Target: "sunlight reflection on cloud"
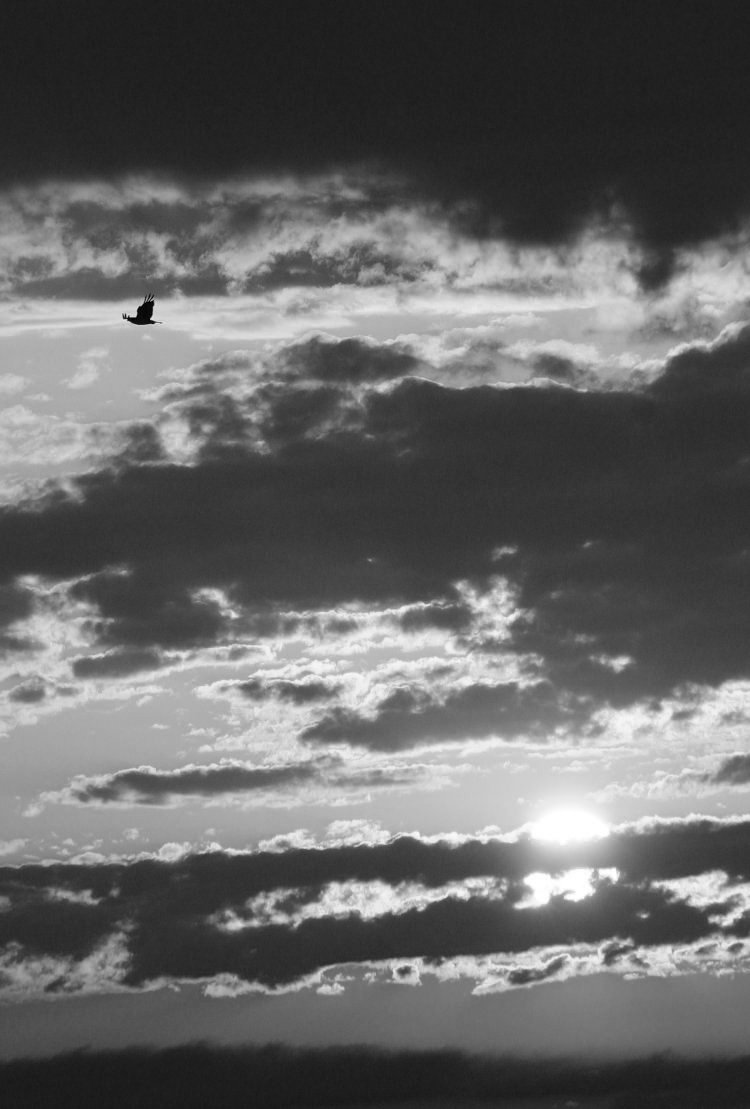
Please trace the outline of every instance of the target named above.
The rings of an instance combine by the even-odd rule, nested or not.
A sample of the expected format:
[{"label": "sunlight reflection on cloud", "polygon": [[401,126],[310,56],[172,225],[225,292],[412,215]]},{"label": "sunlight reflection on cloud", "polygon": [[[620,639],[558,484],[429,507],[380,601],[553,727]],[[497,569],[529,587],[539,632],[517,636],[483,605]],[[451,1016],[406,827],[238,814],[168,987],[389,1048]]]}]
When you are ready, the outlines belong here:
[{"label": "sunlight reflection on cloud", "polygon": [[540,907],[547,904],[554,898],[563,898],[570,901],[579,901],[594,894],[598,880],[604,879],[615,882],[619,879],[619,872],[616,867],[599,870],[584,867],[571,869],[559,874],[533,872],[526,875],[523,880],[524,885],[530,892],[518,905],[519,909]]}]

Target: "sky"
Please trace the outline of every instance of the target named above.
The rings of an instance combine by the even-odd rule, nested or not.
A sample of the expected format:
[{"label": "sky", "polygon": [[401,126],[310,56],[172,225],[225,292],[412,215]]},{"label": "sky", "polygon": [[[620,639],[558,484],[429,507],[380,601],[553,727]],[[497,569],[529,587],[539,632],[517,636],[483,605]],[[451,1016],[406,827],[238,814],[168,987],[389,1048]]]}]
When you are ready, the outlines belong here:
[{"label": "sky", "polygon": [[[162,0],[141,11],[79,0],[29,3],[0,11],[0,31],[15,46],[0,81],[0,351],[0,1061],[33,1056],[38,1074],[56,1052],[130,1050],[131,1069],[200,1040],[223,1061],[273,1042],[286,1052],[355,1052],[425,1052],[445,1076],[459,1057],[631,1062],[664,1050],[695,1059],[747,1055],[744,1013],[750,1000],[750,290],[750,151],[743,25],[735,5],[556,2],[234,4]],[[127,323],[147,293],[155,297],[154,326]],[[376,1082],[367,1104],[396,1104]]]}]

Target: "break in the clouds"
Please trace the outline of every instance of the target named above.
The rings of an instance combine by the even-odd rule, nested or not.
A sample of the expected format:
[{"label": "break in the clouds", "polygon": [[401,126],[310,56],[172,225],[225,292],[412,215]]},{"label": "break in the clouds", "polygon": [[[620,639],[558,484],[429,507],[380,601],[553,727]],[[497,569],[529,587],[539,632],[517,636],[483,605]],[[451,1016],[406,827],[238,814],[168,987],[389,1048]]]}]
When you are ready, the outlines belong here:
[{"label": "break in the clouds", "polygon": [[0,875],[3,898],[0,931],[6,950],[2,966],[5,992],[139,989],[163,981],[199,981],[218,995],[247,988],[273,990],[338,981],[336,966],[379,967],[383,975],[408,961],[421,974],[473,977],[480,991],[528,987],[551,978],[616,970],[631,975],[745,968],[750,903],[746,822],[686,821],[623,830],[587,843],[552,844],[526,838],[463,837],[437,841],[406,835],[382,842],[249,853],[213,850],[200,854],[5,867]]}]

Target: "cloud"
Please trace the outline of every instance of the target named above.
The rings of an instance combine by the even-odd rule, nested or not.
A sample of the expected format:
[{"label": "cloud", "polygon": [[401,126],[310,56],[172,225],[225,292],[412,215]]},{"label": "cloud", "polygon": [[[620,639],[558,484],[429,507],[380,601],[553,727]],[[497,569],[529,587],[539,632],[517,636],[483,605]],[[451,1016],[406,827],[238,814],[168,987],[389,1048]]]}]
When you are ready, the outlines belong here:
[{"label": "cloud", "polygon": [[398,613],[397,620],[402,630],[406,632],[420,632],[432,628],[451,631],[456,633],[469,630],[471,623],[472,612],[466,604],[438,602],[407,606]]},{"label": "cloud", "polygon": [[321,337],[314,337],[290,347],[286,357],[286,366],[294,373],[324,382],[337,383],[363,383],[402,377],[412,373],[424,365],[412,352],[397,343],[382,345],[356,338],[335,341]]},{"label": "cloud", "polygon": [[5,629],[26,618],[31,614],[33,606],[33,593],[28,589],[22,586],[10,585],[2,585],[0,589],[0,627]]},{"label": "cloud", "polygon": [[159,770],[152,766],[141,766],[93,776],[78,775],[64,789],[44,792],[32,811],[35,816],[44,804],[100,805],[115,804],[122,807],[135,805],[174,806],[182,801],[199,800],[226,802],[246,802],[251,799],[258,804],[313,804],[333,793],[340,799],[345,796],[351,801],[374,789],[418,788],[429,780],[431,788],[444,777],[445,768],[410,765],[346,767],[339,759],[323,758],[296,763],[260,766],[226,758],[215,764],[192,764],[169,770]]},{"label": "cloud", "polygon": [[577,719],[574,707],[567,708],[558,700],[552,687],[545,682],[523,686],[510,682],[494,686],[476,684],[449,694],[443,701],[433,700],[428,694],[405,687],[397,689],[380,702],[373,717],[339,708],[303,730],[301,738],[310,742],[338,743],[343,742],[378,750],[397,750],[435,741],[460,741],[470,738],[493,736],[509,739],[538,734],[549,735],[555,728],[574,723]]},{"label": "cloud", "polygon": [[12,701],[24,704],[34,704],[44,700],[47,694],[47,689],[45,681],[37,676],[26,681],[16,686],[9,692],[8,697]]},{"label": "cloud", "polygon": [[212,797],[232,794],[277,791],[315,779],[320,773],[320,767],[313,763],[264,767],[253,767],[243,763],[225,761],[212,765],[191,765],[168,771],[161,771],[149,766],[124,769],[112,774],[78,778],[61,794],[45,795],[44,800],[65,800],[71,803],[86,804],[92,802],[103,804],[114,802],[148,805],[164,805],[177,796]]},{"label": "cloud", "polygon": [[750,782],[750,756],[737,754],[723,761],[719,768],[709,779],[713,783],[721,785],[744,785]]},{"label": "cloud", "polygon": [[[212,175],[199,181],[153,174],[136,177],[128,174],[92,180],[88,172],[76,181],[35,183],[9,190],[0,188],[0,217],[8,229],[0,262],[0,282],[12,296],[33,302],[65,301],[69,303],[133,302],[156,282],[157,298],[171,300],[170,323],[175,326],[183,297],[217,301],[237,298],[246,308],[277,309],[280,324],[284,315],[308,314],[315,304],[335,320],[343,307],[392,305],[394,292],[442,289],[448,296],[458,273],[471,286],[484,283],[475,266],[484,254],[478,244],[458,244],[446,213],[414,196],[406,185],[394,190],[390,175],[352,171],[295,177],[257,173],[224,178]],[[488,283],[520,276],[519,260],[501,245],[491,263],[481,265]],[[79,370],[81,385],[101,368],[102,355],[85,356]],[[327,375],[357,373],[357,357],[346,364],[344,345],[338,366],[324,367]],[[385,202],[384,187],[393,193]]]},{"label": "cloud", "polygon": [[[112,666],[134,664],[141,670],[155,655],[154,647],[187,648],[211,643],[220,640],[228,622],[218,602],[210,597],[202,597],[184,587],[164,588],[165,583],[157,584],[140,580],[132,575],[105,571],[76,583],[70,592],[73,599],[96,604],[105,619],[94,626],[101,644],[123,645],[127,648],[144,648],[134,652],[130,650],[109,656]],[[91,662],[83,668],[91,672]],[[109,665],[100,663],[105,670]]]},{"label": "cloud", "polygon": [[547,962],[534,967],[520,967],[512,969],[508,976],[509,985],[520,986],[533,984],[553,978],[563,969],[568,961],[568,957],[563,954]]},{"label": "cloud", "polygon": [[76,390],[87,388],[95,383],[100,377],[103,369],[108,369],[107,362],[109,355],[109,347],[95,347],[82,352],[76,371],[73,376],[65,381],[69,389]]},{"label": "cloud", "polygon": [[81,679],[93,679],[127,677],[140,672],[159,668],[163,663],[162,657],[157,651],[146,649],[124,649],[98,655],[75,658],[71,664],[74,677]]},{"label": "cloud", "polygon": [[271,697],[297,705],[302,705],[332,698],[340,688],[339,683],[313,679],[298,680],[280,679],[265,679],[261,677],[255,677],[232,685],[247,699],[261,701]]},{"label": "cloud", "polygon": [[111,439],[102,444],[103,433],[112,430],[101,425],[85,424],[68,415],[59,416],[48,412],[37,412],[27,404],[18,403],[0,409],[0,462],[11,467],[41,466],[58,469],[84,465],[94,459],[100,460],[107,449],[111,449]]},{"label": "cloud", "polygon": [[10,373],[0,374],[0,395],[11,395],[23,392],[29,387],[31,383],[29,379],[17,374]]},{"label": "cloud", "polygon": [[[361,339],[345,339],[336,356],[324,359],[321,382],[386,380],[395,373],[418,372],[421,348],[441,349],[440,320],[466,321],[473,338],[451,357],[451,334],[441,360],[452,373],[484,380],[548,378],[579,386],[587,381],[587,360],[542,348],[535,359],[491,338],[523,314],[560,306],[607,314],[614,302],[625,305],[634,324],[678,331],[687,324],[714,332],[721,312],[741,313],[747,221],[706,244],[684,244],[661,276],[670,289],[655,290],[639,260],[643,252],[626,219],[582,211],[576,227],[559,239],[520,242],[502,222],[485,234],[474,225],[475,204],[435,203],[405,172],[344,167],[312,174],[270,174],[262,170],[227,176],[203,172],[198,179],[154,173],[90,176],[88,169],[76,179],[39,181],[0,191],[0,218],[6,231],[0,262],[0,285],[9,299],[1,321],[4,334],[41,328],[119,325],[120,308],[132,312],[147,288],[154,288],[167,329],[213,340],[306,336],[313,330],[381,333],[402,317],[404,330],[417,330],[410,350],[399,344],[404,363],[396,370],[376,353],[363,362]],[[87,388],[108,366],[100,345],[85,353],[76,372],[62,379],[71,388]],[[425,334],[419,320],[434,319],[437,327]]]},{"label": "cloud", "polygon": [[30,617],[34,609],[33,592],[24,586],[14,584],[0,585],[0,656],[17,652],[26,652],[32,650],[34,646],[33,641],[21,632],[17,625]]},{"label": "cloud", "polygon": [[0,856],[11,855],[20,851],[28,842],[26,839],[17,838],[12,840],[0,840]]}]

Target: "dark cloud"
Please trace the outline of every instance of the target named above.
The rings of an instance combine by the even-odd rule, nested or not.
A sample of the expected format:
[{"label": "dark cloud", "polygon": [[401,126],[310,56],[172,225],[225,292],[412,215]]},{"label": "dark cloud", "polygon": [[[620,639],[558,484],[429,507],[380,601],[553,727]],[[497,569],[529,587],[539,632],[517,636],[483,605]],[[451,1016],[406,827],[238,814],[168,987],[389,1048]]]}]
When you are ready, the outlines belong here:
[{"label": "dark cloud", "polygon": [[126,677],[139,672],[157,669],[162,666],[163,661],[159,653],[153,650],[123,649],[100,655],[82,657],[72,660],[72,670],[75,677],[81,679],[94,678],[92,679]]},{"label": "dark cloud", "polygon": [[602,962],[604,966],[612,966],[618,963],[624,957],[631,955],[634,950],[634,945],[631,943],[624,943],[617,941],[611,941],[603,946],[602,951]]},{"label": "dark cloud", "polygon": [[124,442],[116,461],[125,465],[135,465],[165,460],[166,456],[160,436],[156,428],[150,423],[144,421],[130,423],[124,430]]},{"label": "dark cloud", "polygon": [[219,764],[191,765],[169,770],[159,770],[150,766],[128,768],[104,775],[79,776],[62,790],[43,794],[41,801],[74,804],[169,805],[179,798],[209,798],[240,799],[255,795],[260,803],[267,803],[269,795],[284,794],[287,798],[298,796],[301,787],[309,786],[320,796],[330,789],[340,792],[348,790],[389,789],[418,785],[426,770],[420,766],[374,767],[346,770],[338,759],[322,758],[299,763],[257,767],[235,760],[222,760]]},{"label": "dark cloud", "polygon": [[661,250],[646,250],[636,270],[636,275],[642,289],[647,293],[659,291],[665,286],[673,275],[676,268],[676,260],[674,251],[665,245]]},{"label": "dark cloud", "polygon": [[10,633],[4,633],[0,632],[0,656],[16,652],[31,652],[40,645],[37,642],[27,637],[17,635]]},{"label": "dark cloud", "polygon": [[283,385],[275,386],[271,385],[261,390],[259,398],[266,402],[267,406],[262,418],[263,434],[270,443],[281,445],[298,439],[319,437],[346,419],[346,411],[340,391],[334,387],[298,387],[292,390]]},{"label": "dark cloud", "polygon": [[0,585],[0,656],[16,652],[31,651],[35,645],[31,639],[19,633],[16,625],[31,616],[34,609],[33,593],[28,589],[15,583],[6,585]]},{"label": "dark cloud", "polygon": [[423,363],[401,344],[393,343],[383,346],[357,338],[334,340],[315,337],[290,347],[285,358],[286,365],[298,374],[312,377],[320,381],[340,384],[368,382],[403,377],[417,370]]},{"label": "dark cloud", "polygon": [[12,689],[8,695],[9,700],[20,703],[31,704],[38,703],[45,699],[47,692],[46,684],[43,679],[37,677],[26,681]]},{"label": "dark cloud", "polygon": [[298,250],[283,254],[275,253],[260,267],[247,276],[243,290],[250,293],[261,293],[287,287],[332,287],[340,281],[340,275],[329,259],[315,258],[309,250]]},{"label": "dark cloud", "polygon": [[[723,404],[731,397],[744,396],[750,384],[750,327],[743,325],[727,332],[712,342],[685,344],[669,357],[663,372],[653,383],[650,390],[655,396],[672,398],[678,412],[689,421],[687,431],[698,430],[693,410],[696,398],[700,396],[706,426],[702,430],[702,439],[712,445],[728,435],[730,443],[739,429],[739,422]],[[726,427],[717,422],[719,416],[730,417]]]},{"label": "dark cloud", "polygon": [[[504,563],[512,578],[520,582],[519,603],[524,612],[515,624],[514,637],[519,647],[545,656],[553,680],[620,705],[687,683],[715,685],[746,673],[750,659],[743,645],[747,631],[737,601],[747,590],[744,529],[741,517],[744,427],[749,396],[743,381],[747,335],[745,329],[734,338],[676,355],[646,395],[622,401],[620,428],[608,427],[613,449],[601,451],[597,478],[578,479],[579,493],[588,492],[588,505],[570,490],[562,502],[568,514],[566,521],[553,520],[548,543],[534,536]],[[607,419],[598,421],[595,437],[609,425]],[[571,527],[579,531],[578,540],[564,533]]]},{"label": "dark cloud", "polygon": [[161,771],[151,767],[140,767],[121,770],[108,775],[73,783],[67,790],[71,799],[82,804],[93,802],[101,803],[120,802],[161,805],[178,796],[210,797],[231,794],[279,790],[311,781],[320,775],[320,767],[312,763],[266,767],[251,767],[244,763],[226,762],[217,765],[189,766],[174,770]]},{"label": "dark cloud", "polygon": [[534,376],[551,378],[562,382],[571,383],[576,382],[581,376],[579,367],[569,359],[549,353],[543,353],[534,358]]},{"label": "dark cloud", "polygon": [[293,927],[271,924],[253,929],[251,946],[246,935],[221,931],[200,922],[181,919],[150,921],[150,934],[131,939],[132,965],[125,981],[137,987],[165,975],[177,978],[223,973],[237,975],[271,988],[298,981],[326,966],[422,956],[435,961],[460,955],[484,955],[500,951],[515,954],[561,942],[599,943],[616,932],[631,935],[638,944],[686,943],[713,934],[716,929],[707,912],[658,892],[604,886],[582,901],[561,900],[536,909],[518,909],[501,901],[444,899],[421,908],[366,919],[353,912],[342,918],[306,918]]},{"label": "dark cloud", "polygon": [[33,595],[29,590],[20,586],[5,586],[0,586],[0,628],[5,629],[17,622],[30,616],[33,609]]},{"label": "dark cloud", "polygon": [[372,717],[339,707],[303,731],[300,738],[312,742],[337,743],[342,742],[379,750],[397,750],[435,741],[455,741],[492,735],[511,740],[526,735],[547,735],[556,728],[581,719],[574,705],[564,706],[549,683],[541,682],[524,686],[511,682],[494,686],[476,684],[448,694],[443,700],[435,700],[426,692],[405,687],[396,690],[381,701]]},{"label": "dark cloud", "polygon": [[563,954],[537,966],[531,967],[518,967],[510,971],[508,980],[511,985],[520,986],[534,984],[554,977],[564,968],[568,961],[568,956]]},{"label": "dark cloud", "polygon": [[409,607],[398,616],[398,623],[404,632],[418,632],[433,628],[457,633],[468,631],[472,621],[471,609],[467,605],[456,603],[432,603]]},{"label": "dark cloud", "polygon": [[732,785],[743,785],[750,782],[750,756],[739,754],[730,757],[724,761],[716,772],[710,777],[711,781],[717,784]]},{"label": "dark cloud", "polygon": [[289,680],[281,679],[266,679],[259,677],[238,683],[234,686],[247,698],[253,700],[264,700],[272,697],[298,705],[303,705],[331,698],[341,688],[338,683],[312,679]]},{"label": "dark cloud", "polygon": [[[194,647],[214,643],[225,631],[228,620],[215,600],[194,597],[187,589],[165,587],[164,581],[151,581],[139,575],[111,573],[105,571],[76,583],[71,592],[73,597],[97,605],[103,619],[92,622],[92,628],[101,644],[123,644],[127,647],[147,648],[153,645],[177,648]],[[118,659],[127,667],[131,662],[139,670],[151,665],[148,660],[158,655],[152,650],[127,650],[107,657],[117,669]],[[80,677],[80,664],[91,673],[91,660],[78,660]],[[108,664],[105,660],[102,664],[105,670]]]}]

